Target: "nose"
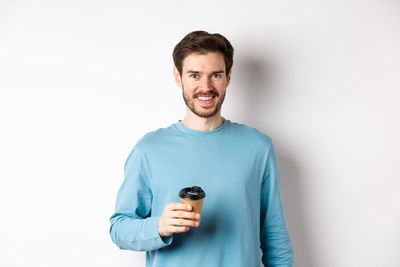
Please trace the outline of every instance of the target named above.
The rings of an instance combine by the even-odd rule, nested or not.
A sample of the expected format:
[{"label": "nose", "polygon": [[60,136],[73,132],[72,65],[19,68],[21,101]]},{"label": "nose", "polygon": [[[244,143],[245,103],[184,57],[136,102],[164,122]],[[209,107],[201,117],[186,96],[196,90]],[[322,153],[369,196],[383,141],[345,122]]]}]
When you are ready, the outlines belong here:
[{"label": "nose", "polygon": [[210,78],[205,75],[203,76],[205,77],[202,77],[200,86],[201,88],[202,89],[207,90],[212,89],[211,83],[212,83]]}]

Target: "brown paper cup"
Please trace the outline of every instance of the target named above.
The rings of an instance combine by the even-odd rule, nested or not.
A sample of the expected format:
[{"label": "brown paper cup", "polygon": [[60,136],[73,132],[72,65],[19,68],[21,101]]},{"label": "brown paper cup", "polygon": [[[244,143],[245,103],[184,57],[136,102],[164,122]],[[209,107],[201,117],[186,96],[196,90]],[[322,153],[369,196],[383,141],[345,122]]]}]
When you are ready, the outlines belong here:
[{"label": "brown paper cup", "polygon": [[189,187],[181,189],[179,193],[180,201],[181,203],[185,204],[189,204],[193,207],[192,208],[191,212],[199,213],[201,217],[205,194],[205,193],[200,186],[194,186],[190,187]]},{"label": "brown paper cup", "polygon": [[192,207],[192,212],[195,212],[200,214],[201,217],[202,211],[203,206],[204,198],[199,200],[190,200],[182,198],[180,198],[180,202],[184,204],[190,204]]}]

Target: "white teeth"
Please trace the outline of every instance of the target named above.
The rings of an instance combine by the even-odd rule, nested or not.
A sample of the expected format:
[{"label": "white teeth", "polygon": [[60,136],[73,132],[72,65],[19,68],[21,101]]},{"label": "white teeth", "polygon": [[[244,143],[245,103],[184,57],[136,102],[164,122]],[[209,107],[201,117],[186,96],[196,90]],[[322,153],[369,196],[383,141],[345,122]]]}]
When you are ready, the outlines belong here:
[{"label": "white teeth", "polygon": [[197,97],[201,100],[208,100],[212,98],[213,97]]}]

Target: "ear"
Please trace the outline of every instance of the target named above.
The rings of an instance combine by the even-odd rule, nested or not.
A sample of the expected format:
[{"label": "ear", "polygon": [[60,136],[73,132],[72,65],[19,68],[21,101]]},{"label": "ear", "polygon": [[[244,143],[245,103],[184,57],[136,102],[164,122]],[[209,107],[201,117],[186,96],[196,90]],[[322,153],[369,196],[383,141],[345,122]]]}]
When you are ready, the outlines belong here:
[{"label": "ear", "polygon": [[182,82],[181,77],[179,73],[179,72],[175,66],[173,68],[173,72],[175,80],[176,83],[178,87],[182,88]]},{"label": "ear", "polygon": [[226,82],[226,86],[227,88],[230,82],[232,70],[232,68],[231,68],[228,75],[227,74]]}]

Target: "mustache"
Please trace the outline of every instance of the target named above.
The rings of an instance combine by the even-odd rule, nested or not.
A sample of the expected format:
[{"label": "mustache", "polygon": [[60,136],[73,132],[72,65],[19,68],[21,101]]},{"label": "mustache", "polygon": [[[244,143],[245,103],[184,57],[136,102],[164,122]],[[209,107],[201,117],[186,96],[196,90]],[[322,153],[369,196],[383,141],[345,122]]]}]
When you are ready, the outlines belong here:
[{"label": "mustache", "polygon": [[207,97],[218,96],[218,92],[212,91],[211,91],[207,93],[199,93],[194,95],[194,98],[201,97]]}]

